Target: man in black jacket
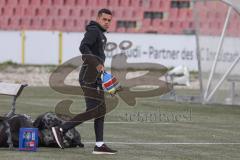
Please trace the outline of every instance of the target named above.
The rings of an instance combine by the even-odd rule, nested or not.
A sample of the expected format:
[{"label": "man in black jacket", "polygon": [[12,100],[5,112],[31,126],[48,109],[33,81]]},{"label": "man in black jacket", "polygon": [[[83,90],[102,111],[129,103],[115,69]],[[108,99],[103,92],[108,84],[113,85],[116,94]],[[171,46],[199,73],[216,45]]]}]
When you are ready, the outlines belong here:
[{"label": "man in black jacket", "polygon": [[[80,50],[82,54],[82,58],[84,62],[81,69],[79,77],[79,81],[84,94],[86,105],[87,111],[96,110],[96,112],[91,113],[91,117],[93,114],[95,118],[94,123],[94,127],[96,139],[96,144],[93,151],[93,154],[115,154],[117,151],[111,149],[104,143],[103,138],[104,120],[104,116],[106,112],[106,108],[103,89],[102,90],[101,74],[104,70],[104,66],[105,56],[104,50],[107,40],[104,33],[109,27],[112,18],[112,14],[110,10],[106,9],[101,9],[98,13],[97,20],[89,23],[86,28],[86,32],[80,46]],[[52,131],[54,135],[55,139],[58,144],[60,148],[63,148],[62,135],[64,133],[68,130],[82,123],[82,116],[83,115],[79,114],[69,121],[68,121],[61,125],[56,127],[52,127]]]}]

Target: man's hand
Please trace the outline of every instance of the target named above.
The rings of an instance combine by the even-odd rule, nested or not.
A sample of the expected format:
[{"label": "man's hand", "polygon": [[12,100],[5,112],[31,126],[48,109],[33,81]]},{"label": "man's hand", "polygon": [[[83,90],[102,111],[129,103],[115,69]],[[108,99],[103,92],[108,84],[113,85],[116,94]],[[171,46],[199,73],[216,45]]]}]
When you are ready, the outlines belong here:
[{"label": "man's hand", "polygon": [[101,64],[99,64],[96,68],[98,72],[103,72],[105,69],[103,65]]}]

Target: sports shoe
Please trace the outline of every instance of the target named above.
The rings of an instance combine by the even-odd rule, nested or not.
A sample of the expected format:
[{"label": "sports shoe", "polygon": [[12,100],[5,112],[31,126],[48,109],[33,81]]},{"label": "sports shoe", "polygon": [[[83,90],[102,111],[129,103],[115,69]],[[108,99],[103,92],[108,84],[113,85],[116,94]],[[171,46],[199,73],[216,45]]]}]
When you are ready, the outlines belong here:
[{"label": "sports shoe", "polygon": [[118,152],[115,150],[113,150],[109,148],[106,144],[104,144],[100,147],[95,146],[93,152],[91,153],[96,154],[115,154]]},{"label": "sports shoe", "polygon": [[64,149],[63,138],[63,132],[62,128],[56,127],[52,127],[52,129],[51,127],[54,138],[58,145],[61,149]]}]

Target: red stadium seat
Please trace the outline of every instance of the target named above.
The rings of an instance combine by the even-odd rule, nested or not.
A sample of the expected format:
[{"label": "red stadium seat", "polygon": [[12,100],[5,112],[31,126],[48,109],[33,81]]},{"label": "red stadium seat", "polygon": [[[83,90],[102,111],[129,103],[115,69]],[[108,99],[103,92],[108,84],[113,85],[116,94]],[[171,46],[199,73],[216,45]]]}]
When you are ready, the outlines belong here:
[{"label": "red stadium seat", "polygon": [[179,9],[175,8],[174,9],[170,9],[168,13],[168,19],[171,20],[177,20],[178,18],[179,13]]},{"label": "red stadium seat", "polygon": [[163,21],[160,19],[153,19],[152,24],[154,27],[159,27],[161,22]]},{"label": "red stadium seat", "polygon": [[121,3],[119,4],[121,8],[122,7],[131,7],[132,0],[120,0],[119,2]]},{"label": "red stadium seat", "polygon": [[69,13],[70,17],[78,17],[79,15],[79,10],[76,8],[70,8]]},{"label": "red stadium seat", "polygon": [[14,7],[10,6],[6,6],[8,7],[4,7],[1,12],[2,12],[2,15],[6,17],[12,17],[13,15],[13,11]]},{"label": "red stadium seat", "polygon": [[[192,9],[182,8],[179,9],[171,8],[171,0],[0,0],[0,10],[1,22],[0,26],[1,28],[8,25],[10,29],[21,29],[21,27],[36,29],[59,29],[64,30],[66,27],[67,31],[84,31],[84,26],[88,20],[95,19],[98,9],[105,7],[111,9],[114,14],[112,25],[109,31],[130,32],[141,32],[156,31],[160,33],[180,33],[184,30],[189,30],[194,29],[192,21],[193,20]],[[214,34],[218,34],[222,27],[228,7],[224,4],[219,2],[206,2],[206,4],[201,2],[196,2],[199,11],[200,17],[199,19],[201,24],[205,23],[202,28],[205,33]],[[136,21],[143,25],[138,30],[131,28],[116,28],[116,20],[127,21]],[[149,11],[156,12],[163,11],[164,13],[168,13],[168,17],[164,17],[164,19],[144,19],[144,11]],[[239,19],[235,16],[231,16],[231,21],[235,21],[234,25],[238,25]],[[235,28],[231,26],[230,29],[238,33]],[[10,17],[12,18],[10,20],[6,20],[6,18]],[[63,25],[64,22],[65,27]]]},{"label": "red stadium seat", "polygon": [[67,18],[68,17],[69,19],[70,13],[70,7],[61,7],[61,17]]},{"label": "red stadium seat", "polygon": [[160,3],[160,1],[158,0],[154,0],[152,1],[153,0],[149,1],[150,3],[149,2],[149,7],[152,11],[156,9],[156,8],[159,9]]},{"label": "red stadium seat", "polygon": [[4,22],[4,18],[0,18],[0,29],[1,27]]},{"label": "red stadium seat", "polygon": [[31,19],[26,17],[24,18],[22,18],[22,26],[21,24],[23,30],[24,29],[30,29],[31,27],[30,28],[31,22],[30,24]]},{"label": "red stadium seat", "polygon": [[5,8],[4,7],[0,7],[0,16],[3,17],[5,12]]},{"label": "red stadium seat", "polygon": [[4,6],[7,5],[5,0],[0,0],[0,6]]},{"label": "red stadium seat", "polygon": [[41,17],[46,17],[47,15],[47,8],[43,7],[32,7],[34,14],[34,16]]},{"label": "red stadium seat", "polygon": [[197,12],[200,13],[207,13],[205,12],[209,9],[207,8],[206,7],[203,2],[197,2],[199,3],[195,3],[195,7]]},{"label": "red stadium seat", "polygon": [[225,21],[227,13],[224,11],[219,12],[221,11],[217,11],[215,14],[215,18],[213,19],[220,21]]},{"label": "red stadium seat", "polygon": [[173,25],[173,22],[170,20],[166,20],[162,22],[163,28],[159,29],[164,33],[172,33],[174,23]]},{"label": "red stadium seat", "polygon": [[31,2],[30,0],[30,5],[33,6],[41,6],[42,5],[40,0],[36,1],[36,0],[35,1],[33,0]]},{"label": "red stadium seat", "polygon": [[208,23],[210,21],[208,12],[202,12],[204,13],[200,13],[198,17],[199,17],[199,22]]},{"label": "red stadium seat", "polygon": [[[29,0],[19,0],[19,6],[29,6]],[[10,1],[11,0],[9,0],[9,1]]]},{"label": "red stadium seat", "polygon": [[191,31],[192,33],[193,27],[193,23],[190,21],[180,21],[180,26],[181,32],[184,31],[184,33],[188,33],[188,35]]},{"label": "red stadium seat", "polygon": [[98,9],[91,9],[90,12],[90,17],[91,19],[95,19],[97,15]]},{"label": "red stadium seat", "polygon": [[82,8],[84,8],[86,5],[86,0],[75,0],[75,7]]},{"label": "red stadium seat", "polygon": [[133,20],[140,20],[144,19],[144,14],[143,10],[139,9],[139,10],[132,9],[130,15],[129,14],[130,17],[129,18]]},{"label": "red stadium seat", "polygon": [[113,18],[117,19],[121,19],[122,17],[122,11],[123,13],[122,9],[116,9],[118,10],[113,10],[113,15],[114,17]]},{"label": "red stadium seat", "polygon": [[120,17],[118,17],[122,19],[124,17],[125,20],[134,20],[138,17],[135,15],[136,16],[132,15],[138,13],[136,11],[134,14],[134,10],[132,9],[122,9],[121,12],[122,12]]},{"label": "red stadium seat", "polygon": [[[120,6],[120,4],[118,0],[109,0],[109,4],[108,5],[114,8],[118,9]],[[108,0],[104,0],[106,1]],[[101,4],[100,2],[99,4]],[[101,0],[101,1],[102,1],[103,0]]]},{"label": "red stadium seat", "polygon": [[103,7],[107,8],[114,7],[110,5],[110,1],[106,0],[96,0],[96,5],[95,6],[99,7]]},{"label": "red stadium seat", "polygon": [[85,19],[79,19],[78,17],[77,22],[76,31],[84,32],[85,30],[86,25],[85,24]]},{"label": "red stadium seat", "polygon": [[217,4],[220,2],[214,1],[208,1],[205,3],[205,7],[210,8],[213,10],[219,9],[217,7]]},{"label": "red stadium seat", "polygon": [[230,20],[228,21],[233,22],[239,21],[239,16],[236,12],[232,12],[231,17],[230,15]]},{"label": "red stadium seat", "polygon": [[3,12],[3,16],[8,17],[12,17],[13,15],[13,11],[14,7],[10,6],[5,7],[2,11]]},{"label": "red stadium seat", "polygon": [[33,22],[31,26],[32,29],[36,30],[41,28],[41,19],[39,18],[37,19],[33,19],[32,18]]},{"label": "red stadium seat", "polygon": [[[52,4],[52,0],[40,0],[40,6],[38,7],[43,6],[51,6]],[[36,3],[35,1],[34,3]],[[60,0],[60,1],[61,1],[62,0]]]},{"label": "red stadium seat", "polygon": [[167,29],[164,25],[164,21],[161,21],[156,28],[158,32],[159,33],[164,34],[162,33],[166,33]]},{"label": "red stadium seat", "polygon": [[47,13],[48,18],[49,17],[53,17],[53,18],[58,16],[58,8],[54,7],[46,7]]},{"label": "red stadium seat", "polygon": [[227,29],[232,31],[237,30],[237,26],[240,24],[236,21],[229,21],[229,23]]},{"label": "red stadium seat", "polygon": [[[16,22],[12,20],[9,20],[8,21],[7,27],[6,30],[16,30],[17,28],[16,27],[17,25],[14,25]],[[22,27],[18,26],[18,29],[22,29],[20,28]],[[10,21],[12,22],[10,24],[9,21]]]},{"label": "red stadium seat", "polygon": [[182,29],[183,30],[181,21],[172,21],[172,26],[170,23],[170,27],[171,33],[175,34],[179,34],[182,33]]},{"label": "red stadium seat", "polygon": [[8,19],[10,18],[0,18],[0,28],[5,30],[6,29],[8,28]]},{"label": "red stadium seat", "polygon": [[192,10],[188,8],[186,9],[179,9],[178,18],[178,19],[183,20],[188,20],[193,18]]},{"label": "red stadium seat", "polygon": [[75,13],[74,10],[70,7],[58,7],[57,10],[57,15],[64,18],[70,17],[74,15],[75,14],[77,14],[75,16],[79,16],[77,15],[78,13]]},{"label": "red stadium seat", "polygon": [[23,15],[23,11],[22,7],[14,7],[12,11],[12,15],[15,16],[19,17]]},{"label": "red stadium seat", "polygon": [[[98,1],[100,0],[87,0],[87,5],[91,5],[93,7],[97,7],[101,1],[102,1],[104,0]],[[105,7],[106,7],[106,6],[105,5]]]},{"label": "red stadium seat", "polygon": [[67,30],[65,31],[69,31],[73,30],[74,26],[75,28],[74,24],[74,20],[72,19],[66,18],[68,19],[64,19],[65,23],[63,23],[64,30],[65,29]]},{"label": "red stadium seat", "polygon": [[35,8],[31,7],[25,7],[27,8],[23,8],[23,16],[26,17],[34,17],[35,15]]},{"label": "red stadium seat", "polygon": [[143,0],[132,0],[131,5],[131,6],[137,10],[140,8],[141,8],[140,5],[142,1]]},{"label": "red stadium seat", "polygon": [[152,20],[150,19],[143,19],[142,22],[142,27],[150,27],[152,24]]},{"label": "red stadium seat", "polygon": [[42,27],[41,28],[45,30],[51,30],[52,28],[52,19],[50,18],[45,18],[41,20],[44,21],[40,23],[42,23]]},{"label": "red stadium seat", "polygon": [[169,4],[170,1],[162,0],[152,0],[150,4],[149,10],[150,9],[153,11],[165,11],[169,10],[170,6],[170,2]]},{"label": "red stadium seat", "polygon": [[52,5],[55,6],[62,6],[63,4],[63,0],[52,0]]},{"label": "red stadium seat", "polygon": [[142,12],[138,11],[134,12],[135,10],[127,8],[128,9],[122,8],[121,9],[115,10],[114,11],[114,16],[113,18],[124,20],[132,20],[142,18],[142,16],[141,18],[139,14]]},{"label": "red stadium seat", "polygon": [[63,18],[53,18],[52,20],[51,18],[52,28],[52,29],[57,30],[61,29],[62,27],[63,29]]},{"label": "red stadium seat", "polygon": [[80,8],[82,9],[79,8],[78,11],[78,17],[82,17],[83,15],[84,9]]},{"label": "red stadium seat", "polygon": [[14,6],[18,6],[19,5],[17,0],[0,0],[0,6],[7,6],[5,5]]},{"label": "red stadium seat", "polygon": [[8,18],[7,23],[7,29],[14,30],[18,29],[22,29],[23,23],[22,18],[16,17],[12,18],[14,17],[10,18]]},{"label": "red stadium seat", "polygon": [[70,6],[71,7],[75,6],[75,0],[63,0],[63,2],[62,2],[64,6]]},{"label": "red stadium seat", "polygon": [[215,22],[215,17],[216,11],[209,11],[206,16],[206,20],[209,21],[213,22],[214,20]]},{"label": "red stadium seat", "polygon": [[140,20],[144,19],[144,13],[142,9],[140,8],[137,10],[133,10],[132,15],[132,16],[135,20],[138,19],[136,20]]},{"label": "red stadium seat", "polygon": [[89,8],[84,8],[86,9],[83,9],[83,16],[85,19],[89,19],[91,16],[91,10],[87,9]]},{"label": "red stadium seat", "polygon": [[163,11],[167,11],[170,10],[171,2],[172,1],[160,0],[160,7]]}]

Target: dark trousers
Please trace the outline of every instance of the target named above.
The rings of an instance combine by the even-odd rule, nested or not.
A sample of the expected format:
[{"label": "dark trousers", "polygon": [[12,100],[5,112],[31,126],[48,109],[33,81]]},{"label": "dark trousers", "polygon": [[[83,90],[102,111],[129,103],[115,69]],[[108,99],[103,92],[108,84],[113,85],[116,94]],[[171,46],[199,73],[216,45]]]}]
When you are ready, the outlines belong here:
[{"label": "dark trousers", "polygon": [[70,129],[82,123],[87,120],[95,118],[94,119],[94,131],[95,129],[96,142],[101,141],[103,141],[104,120],[104,119],[106,111],[106,107],[105,103],[104,94],[101,84],[101,81],[100,84],[98,79],[98,82],[94,83],[84,83],[82,80],[80,83],[83,90],[84,95],[86,104],[86,114],[79,114],[74,117],[70,120],[65,122],[65,123],[60,126],[63,130],[65,132]]}]

